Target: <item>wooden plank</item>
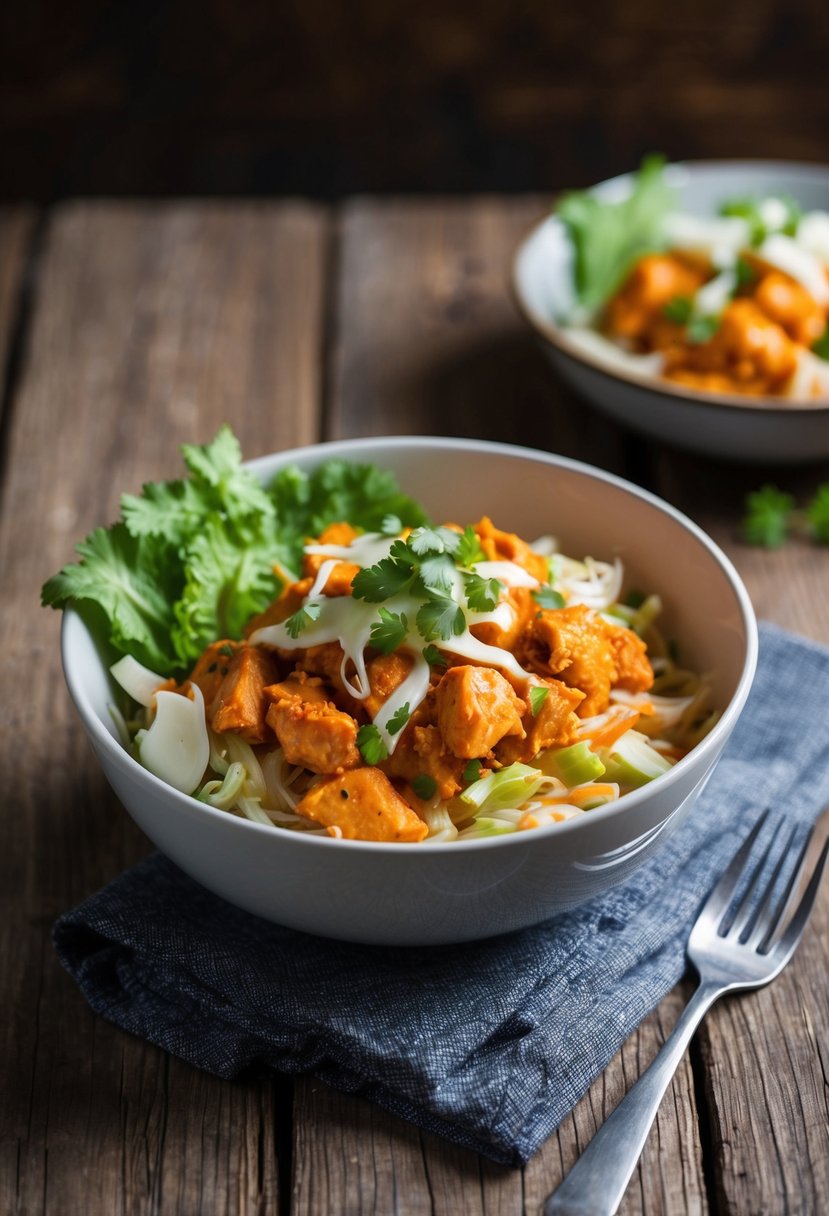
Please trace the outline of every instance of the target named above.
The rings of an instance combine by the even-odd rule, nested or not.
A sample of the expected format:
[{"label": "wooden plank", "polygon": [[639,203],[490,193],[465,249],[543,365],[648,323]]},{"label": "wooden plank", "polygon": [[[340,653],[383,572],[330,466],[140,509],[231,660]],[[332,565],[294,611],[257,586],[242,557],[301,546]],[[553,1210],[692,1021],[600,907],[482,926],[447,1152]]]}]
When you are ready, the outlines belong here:
[{"label": "wooden plank", "polygon": [[[699,1031],[713,1139],[717,1193],[724,1212],[811,1213],[824,1210],[829,1189],[829,1053],[829,1005],[826,986],[829,973],[829,883],[824,882],[808,931],[792,963],[768,989],[717,1005]],[[657,490],[697,520],[729,554],[746,583],[758,616],[829,645],[829,550],[799,538],[772,552],[742,543],[739,528],[746,494],[764,484],[775,484],[804,504],[821,482],[829,481],[829,462],[797,469],[725,466],[668,452],[655,463]]]},{"label": "wooden plank", "polygon": [[[629,1040],[570,1115],[523,1171],[501,1167],[380,1111],[366,1101],[339,1094],[317,1081],[304,1081],[297,1086],[295,1146],[295,1215],[310,1216],[325,1212],[451,1216],[512,1216],[519,1213],[534,1216],[626,1091],[655,1056],[691,991],[682,987],[670,995]],[[682,1063],[619,1211],[621,1216],[641,1216],[657,1212],[687,1216],[703,1216],[708,1209],[698,1136],[692,1067],[687,1057]]]},{"label": "wooden plank", "polygon": [[361,200],[345,205],[341,227],[339,292],[334,324],[336,338],[326,432],[331,436],[411,433],[466,436],[533,445],[619,469],[623,458],[616,429],[579,403],[551,372],[546,360],[512,302],[509,283],[510,262],[519,242],[550,205],[548,201],[532,196],[507,201],[495,198],[407,200]]},{"label": "wooden plank", "polygon": [[0,208],[0,385],[4,386],[0,393],[0,421],[6,404],[6,386],[12,348],[23,321],[23,294],[29,257],[37,216],[34,208],[25,206]]},{"label": "wooden plank", "polygon": [[278,1200],[275,1141],[289,1109],[267,1079],[227,1085],[133,1040],[92,1014],[50,950],[52,919],[146,853],[148,844],[119,808],[90,753],[60,677],[57,614],[36,609],[40,583],[71,557],[73,542],[117,513],[119,493],[179,472],[178,443],[206,441],[228,419],[251,456],[312,439],[318,433],[319,367],[327,241],[327,215],[309,205],[101,205],[74,204],[58,209],[48,229],[24,371],[10,421],[0,536],[0,565],[4,572],[4,693],[0,701],[0,770],[13,800],[0,823],[0,953],[4,991],[16,994],[0,1031],[4,1099],[0,1106],[0,1212],[246,1212],[273,1210]]},{"label": "wooden plank", "polygon": [[[540,446],[619,469],[626,455],[617,431],[576,402],[552,374],[509,299],[507,270],[513,249],[546,205],[538,198],[474,200],[361,200],[346,206],[340,234],[340,274],[325,430],[329,436],[398,433],[467,435]],[[656,1049],[664,1021],[673,1021],[676,1001],[670,997],[628,1042],[613,1065],[525,1171],[504,1170],[433,1137],[419,1134],[396,1118],[308,1079],[297,1082],[294,1137],[295,1203],[299,1216],[324,1212],[489,1213],[537,1212],[538,1205]],[[706,1211],[691,1069],[686,1061],[659,1116],[657,1135],[624,1212]]]}]

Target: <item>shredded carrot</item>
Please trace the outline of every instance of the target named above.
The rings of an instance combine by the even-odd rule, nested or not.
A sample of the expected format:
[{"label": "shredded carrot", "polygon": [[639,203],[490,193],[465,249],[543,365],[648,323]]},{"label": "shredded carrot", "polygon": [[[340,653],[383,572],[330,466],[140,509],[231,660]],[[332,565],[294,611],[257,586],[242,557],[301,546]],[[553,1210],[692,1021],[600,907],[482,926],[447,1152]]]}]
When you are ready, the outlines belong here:
[{"label": "shredded carrot", "polygon": [[635,708],[623,705],[614,705],[605,714],[601,715],[601,721],[593,728],[578,733],[580,738],[589,740],[592,746],[609,747],[614,743],[628,730],[632,728],[638,719],[640,711],[640,706]]},{"label": "shredded carrot", "polygon": [[619,787],[612,783],[605,783],[593,782],[580,787],[573,788],[560,794],[537,795],[535,800],[546,806],[567,805],[579,805],[580,803],[592,801],[597,798],[615,799],[619,794]]},{"label": "shredded carrot", "polygon": [[526,830],[539,827],[538,821],[531,812],[527,812],[518,822],[517,826],[517,830]]}]

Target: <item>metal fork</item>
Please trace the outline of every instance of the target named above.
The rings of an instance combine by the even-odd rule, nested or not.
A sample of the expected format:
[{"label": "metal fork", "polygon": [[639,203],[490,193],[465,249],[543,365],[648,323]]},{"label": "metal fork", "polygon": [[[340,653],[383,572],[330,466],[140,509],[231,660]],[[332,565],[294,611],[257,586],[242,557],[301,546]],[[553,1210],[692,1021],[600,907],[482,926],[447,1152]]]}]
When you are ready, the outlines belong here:
[{"label": "metal fork", "polygon": [[734,913],[730,909],[747,870],[750,855],[767,818],[767,811],[753,828],[709,896],[691,931],[687,951],[701,982],[657,1056],[598,1131],[560,1186],[546,1200],[543,1216],[611,1216],[617,1210],[643,1148],[663,1096],[702,1017],[722,994],[758,988],[770,982],[782,971],[796,949],[813,906],[829,850],[828,837],[798,905],[786,924],[786,915],[807,868],[807,856],[815,829],[809,833],[784,890],[775,898],[798,828],[793,829],[768,879],[762,878],[783,829],[780,825],[751,873],[744,893]]}]

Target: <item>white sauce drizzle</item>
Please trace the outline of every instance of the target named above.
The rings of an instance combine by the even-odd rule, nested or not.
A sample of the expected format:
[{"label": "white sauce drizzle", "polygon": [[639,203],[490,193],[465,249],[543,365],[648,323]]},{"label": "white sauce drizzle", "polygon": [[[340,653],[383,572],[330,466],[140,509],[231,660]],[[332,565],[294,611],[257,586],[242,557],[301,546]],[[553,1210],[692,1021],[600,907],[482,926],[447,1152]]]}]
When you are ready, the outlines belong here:
[{"label": "white sauce drizzle", "polygon": [[508,561],[479,561],[474,568],[476,573],[485,578],[496,578],[507,586],[524,587],[538,587],[539,583],[537,579],[521,566]]},{"label": "white sauce drizzle", "polygon": [[335,558],[324,561],[321,565],[313,584],[308,593],[308,599],[313,599],[320,595],[324,589],[332,572],[340,563],[339,559]]},{"label": "white sauce drizzle", "polygon": [[823,308],[829,305],[829,285],[824,268],[819,260],[793,239],[777,232],[765,240],[758,249],[758,255],[765,261],[781,270],[802,285]]},{"label": "white sauce drizzle", "polygon": [[[320,607],[320,613],[294,639],[284,623],[264,627],[251,634],[249,644],[269,646],[284,650],[302,650],[336,641],[344,652],[340,670],[344,686],[356,700],[365,700],[371,692],[364,654],[369,644],[372,625],[378,621],[380,606],[404,617],[413,628],[421,600],[407,592],[387,598],[382,604],[359,600],[349,596],[328,597],[321,595],[334,567],[342,560],[365,567],[387,557],[396,538],[365,533],[348,546],[307,545],[304,552],[326,557],[303,604],[315,598]],[[450,573],[451,585],[446,593],[461,606],[465,620],[464,632],[445,641],[437,638],[433,644],[440,650],[503,670],[522,684],[533,678],[506,649],[482,643],[471,634],[469,625],[492,620],[506,630],[515,618],[511,605],[503,600],[490,612],[472,612],[465,604],[464,571],[455,567]],[[391,734],[387,727],[396,712],[408,704],[410,717],[425,698],[430,684],[430,665],[423,656],[425,640],[411,627],[399,648],[413,656],[412,670],[380,708],[374,721],[390,755],[394,750],[403,730]],[[538,587],[538,580],[515,563],[504,561],[483,561],[476,564],[473,570],[483,578],[496,578],[505,586]]]}]

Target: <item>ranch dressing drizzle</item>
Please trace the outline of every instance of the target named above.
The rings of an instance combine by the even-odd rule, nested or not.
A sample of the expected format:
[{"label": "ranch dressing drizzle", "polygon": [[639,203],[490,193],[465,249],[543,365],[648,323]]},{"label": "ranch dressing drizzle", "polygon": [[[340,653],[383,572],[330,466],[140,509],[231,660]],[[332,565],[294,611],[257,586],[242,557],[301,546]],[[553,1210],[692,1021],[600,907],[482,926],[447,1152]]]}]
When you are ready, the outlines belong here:
[{"label": "ranch dressing drizzle", "polygon": [[[403,730],[390,734],[388,724],[396,712],[408,704],[409,718],[425,698],[429,688],[431,669],[422,652],[427,644],[413,626],[423,599],[404,592],[386,599],[381,605],[346,596],[326,597],[322,592],[334,567],[342,560],[367,567],[388,556],[396,538],[364,533],[349,546],[307,545],[305,552],[330,558],[322,565],[302,606],[314,601],[320,610],[316,620],[310,620],[295,639],[283,623],[263,627],[252,634],[248,642],[288,650],[300,650],[337,641],[343,651],[341,675],[345,687],[356,700],[365,700],[371,691],[365,664],[365,649],[370,643],[371,628],[379,619],[379,607],[406,617],[411,626],[399,648],[413,657],[412,670],[381,707],[373,721],[391,755]],[[447,593],[462,609],[466,623],[464,632],[447,640],[437,639],[433,644],[442,651],[501,669],[522,684],[533,678],[508,650],[482,643],[471,634],[469,625],[492,620],[507,628],[512,618],[512,607],[502,601],[490,612],[473,612],[465,605],[463,572],[456,568],[450,572],[451,586]],[[497,578],[506,586],[538,586],[538,580],[513,562],[481,562],[473,568],[483,578]],[[353,664],[354,672],[348,676],[349,665]]]},{"label": "ranch dressing drizzle", "polygon": [[757,251],[760,258],[781,270],[800,283],[813,298],[824,308],[829,302],[829,285],[821,262],[792,238],[779,233],[767,237]]}]

